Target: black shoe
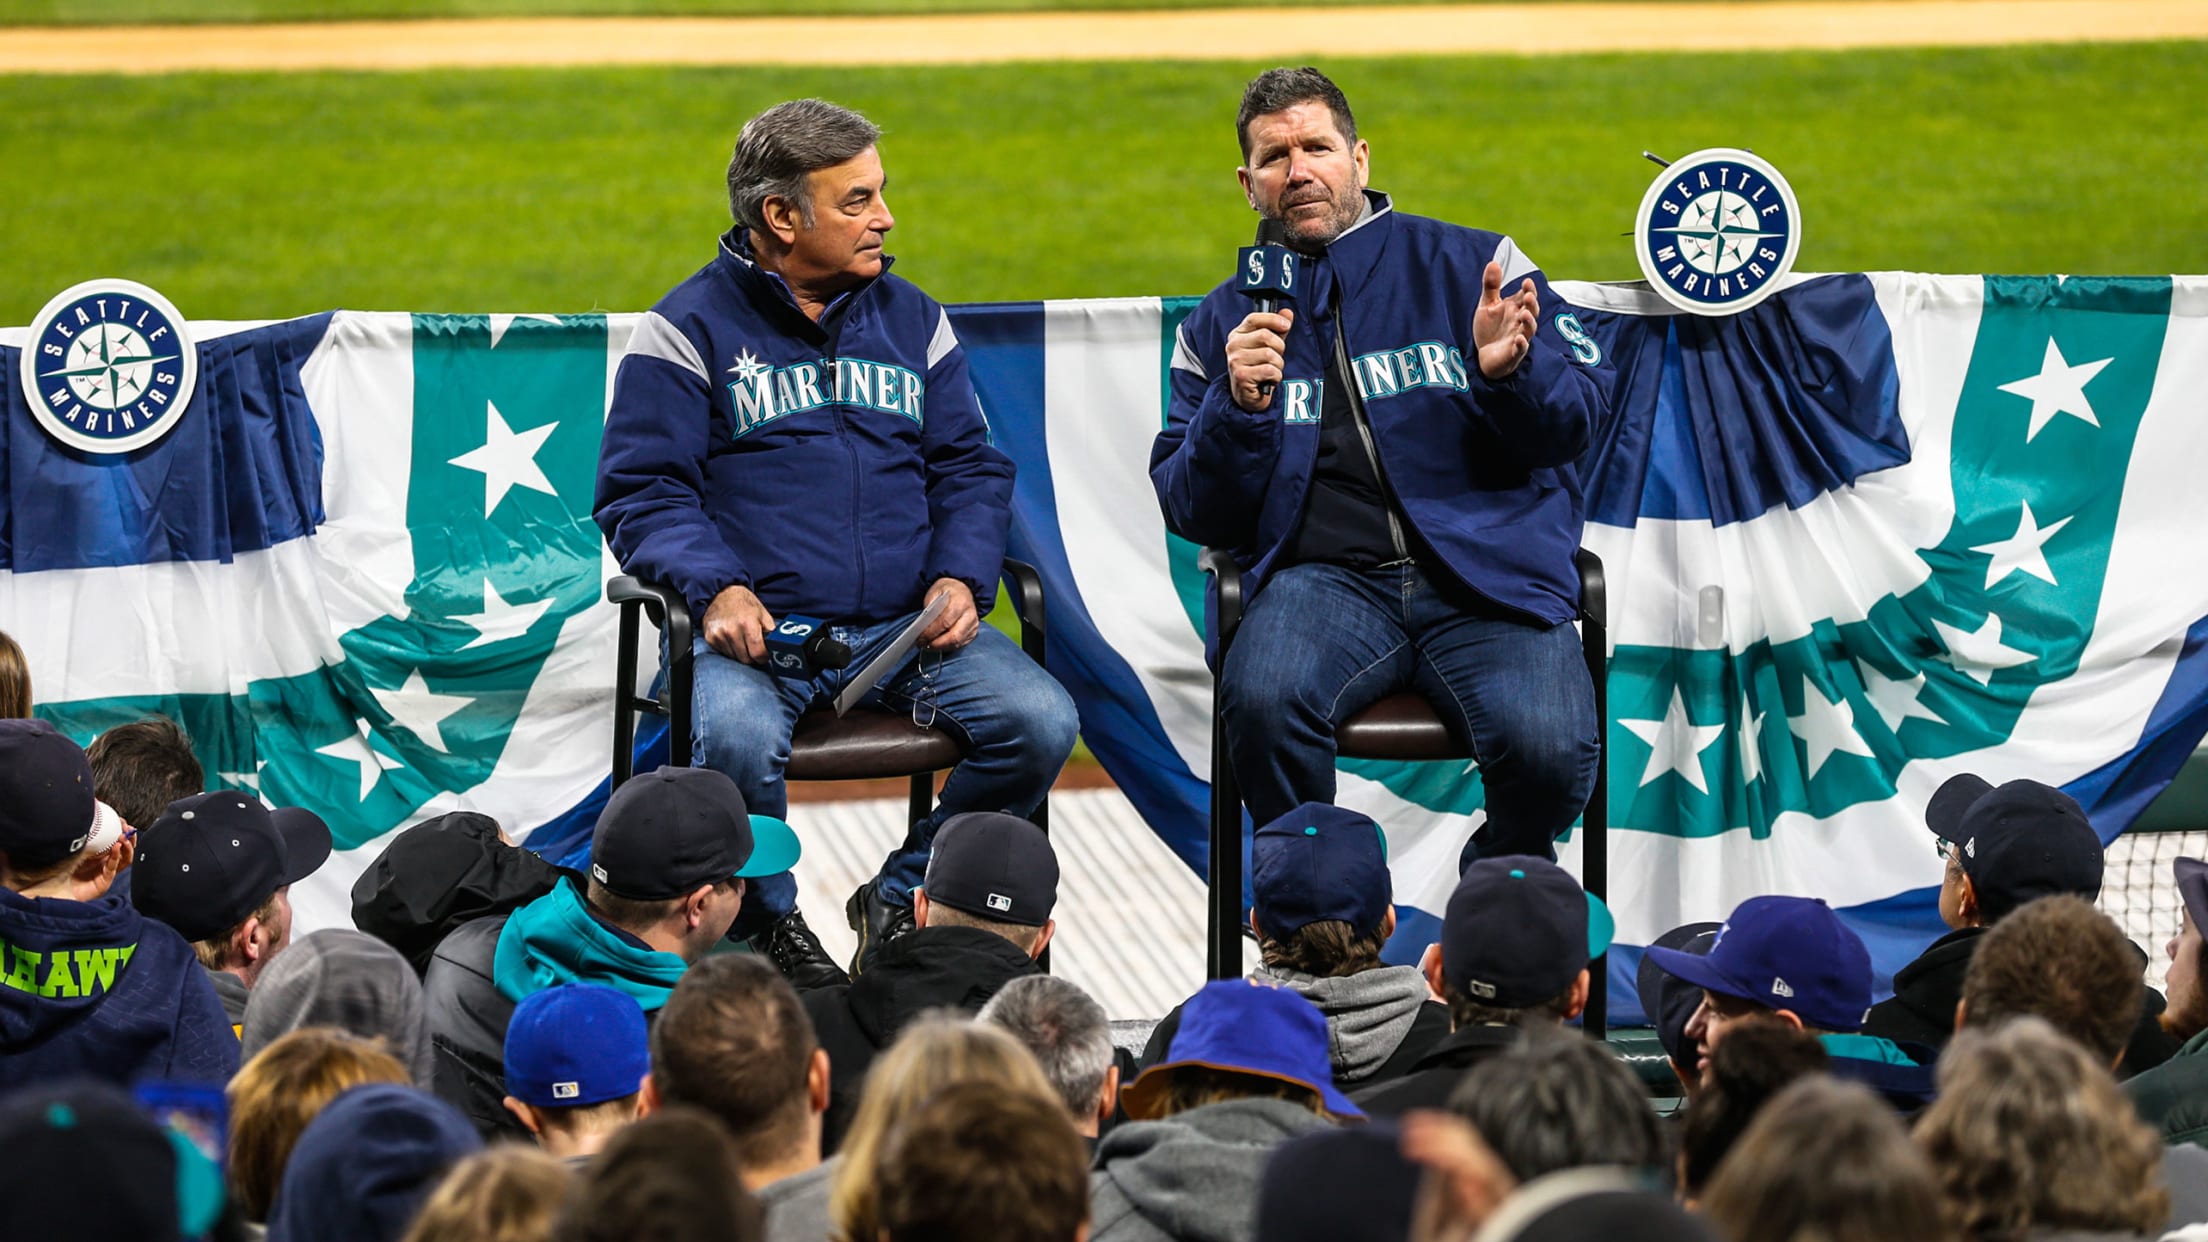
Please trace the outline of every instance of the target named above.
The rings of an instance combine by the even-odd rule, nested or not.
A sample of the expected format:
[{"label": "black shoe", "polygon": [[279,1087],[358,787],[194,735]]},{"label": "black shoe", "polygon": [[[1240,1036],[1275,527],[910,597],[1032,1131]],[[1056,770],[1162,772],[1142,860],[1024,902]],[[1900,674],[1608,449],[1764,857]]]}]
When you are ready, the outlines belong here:
[{"label": "black shoe", "polygon": [[816,934],[811,931],[801,912],[794,910],[747,941],[753,951],[764,956],[800,991],[848,984],[851,978],[826,952]]},{"label": "black shoe", "polygon": [[851,965],[851,975],[857,976],[873,963],[883,945],[913,930],[915,926],[913,908],[888,902],[881,896],[879,879],[867,881],[854,892],[846,904],[847,922],[859,939]]}]

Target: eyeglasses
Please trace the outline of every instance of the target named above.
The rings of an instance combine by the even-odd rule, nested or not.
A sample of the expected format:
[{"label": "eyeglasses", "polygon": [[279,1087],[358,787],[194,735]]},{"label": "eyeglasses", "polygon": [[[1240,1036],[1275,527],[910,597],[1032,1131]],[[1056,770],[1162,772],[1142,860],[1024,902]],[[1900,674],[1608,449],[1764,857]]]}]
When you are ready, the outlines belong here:
[{"label": "eyeglasses", "polygon": [[1944,838],[1936,838],[1936,851],[1938,855],[1944,862],[1959,863],[1958,855],[1960,847],[1955,843]]}]

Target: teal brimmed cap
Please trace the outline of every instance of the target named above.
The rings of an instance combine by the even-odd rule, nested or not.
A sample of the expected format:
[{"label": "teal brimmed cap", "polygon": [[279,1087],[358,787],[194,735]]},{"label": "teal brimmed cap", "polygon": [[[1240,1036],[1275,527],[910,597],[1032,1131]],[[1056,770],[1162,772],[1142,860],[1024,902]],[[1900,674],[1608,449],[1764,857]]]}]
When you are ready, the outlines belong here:
[{"label": "teal brimmed cap", "polygon": [[1561,995],[1592,960],[1609,949],[1616,925],[1607,907],[1558,865],[1530,855],[1481,858],[1466,869],[1445,908],[1441,946],[1444,979],[1466,998],[1482,1005],[1510,1009],[1529,1007]]},{"label": "teal brimmed cap", "polygon": [[619,897],[642,901],[666,900],[733,877],[762,877],[789,871],[799,859],[800,847],[793,830],[782,820],[749,814],[739,790],[726,775],[712,769],[665,767],[633,777],[612,794],[600,815],[592,837],[590,875],[600,886]]},{"label": "teal brimmed cap", "polygon": [[1255,830],[1252,845],[1252,885],[1254,912],[1265,937],[1283,939],[1305,926],[1320,921],[1345,921],[1357,934],[1370,934],[1382,927],[1393,895],[1385,839],[1377,823],[1367,815],[1328,804],[1312,801]]}]

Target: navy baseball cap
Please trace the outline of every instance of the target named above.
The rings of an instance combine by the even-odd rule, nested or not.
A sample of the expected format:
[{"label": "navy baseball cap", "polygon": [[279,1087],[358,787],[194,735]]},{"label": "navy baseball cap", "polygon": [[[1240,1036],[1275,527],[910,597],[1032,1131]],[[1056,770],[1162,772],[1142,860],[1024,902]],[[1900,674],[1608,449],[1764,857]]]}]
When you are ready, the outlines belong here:
[{"label": "navy baseball cap", "polygon": [[[1694,1051],[1685,1038],[1685,1028],[1702,1001],[1702,988],[1669,974],[1644,952],[1636,971],[1636,991],[1641,1007],[1670,1060],[1685,1063],[1692,1062]],[[1714,922],[1696,922],[1677,927],[1657,938],[1650,946],[1702,956],[1707,954],[1722,925]]]},{"label": "navy baseball cap", "polygon": [[1255,916],[1266,937],[1281,938],[1319,921],[1342,921],[1362,935],[1382,927],[1393,895],[1384,834],[1375,820],[1356,811],[1312,801],[1255,830],[1252,846],[1252,883]]},{"label": "navy baseball cap", "polygon": [[1714,993],[1797,1014],[1809,1026],[1837,1034],[1859,1031],[1872,1001],[1872,962],[1863,941],[1820,899],[1765,895],[1745,901],[1732,912],[1705,955],[1651,946],[1645,953],[1661,970]]},{"label": "navy baseball cap", "polygon": [[2173,875],[2185,910],[2191,917],[2195,927],[2208,934],[2208,863],[2189,857],[2178,857],[2173,860]]},{"label": "navy baseball cap", "polygon": [[620,990],[599,984],[569,983],[534,992],[516,1005],[504,1039],[506,1092],[524,1103],[541,1108],[583,1107],[636,1094],[650,1068],[646,1018],[638,1001]]},{"label": "navy baseball cap", "polygon": [[1059,862],[1045,832],[1029,821],[1002,812],[970,812],[949,817],[936,833],[921,890],[930,903],[945,905],[993,922],[1040,927],[1051,918],[1060,876]]},{"label": "navy baseball cap", "polygon": [[144,915],[166,924],[190,941],[207,941],[237,926],[281,888],[305,879],[325,862],[334,848],[331,833],[319,816],[298,807],[272,811],[250,795],[219,790],[174,801],[140,837],[131,894],[132,904]]},{"label": "navy baseball cap", "polygon": [[2099,896],[2104,870],[2104,846],[2077,802],[2062,791],[2033,780],[2019,779],[1994,787],[1975,775],[1963,774],[1946,780],[1927,805],[1926,824],[1937,837],[1953,843],[1988,923],[2031,901],[2047,895],[2073,894],[2092,900]]},{"label": "navy baseball cap", "polygon": [[799,842],[787,822],[749,814],[742,796],[730,778],[714,769],[664,767],[632,777],[611,795],[594,828],[590,852],[590,876],[607,891],[630,900],[657,901],[685,895],[701,885],[739,877],[762,877],[789,871],[801,856]]},{"label": "navy baseball cap", "polygon": [[1363,1117],[1364,1113],[1333,1085],[1326,1020],[1314,1003],[1292,990],[1237,979],[1210,981],[1184,1005],[1180,1025],[1170,1043],[1166,1060],[1147,1069],[1122,1091],[1122,1105],[1130,1118],[1153,1118],[1173,1072],[1184,1065],[1275,1079],[1315,1090],[1328,1112],[1339,1117]]},{"label": "navy baseball cap", "polygon": [[40,719],[0,719],[0,852],[30,851],[61,856],[77,856],[89,847],[108,848],[121,838],[123,827],[120,817],[95,796],[94,780],[84,750],[48,722]]},{"label": "navy baseball cap", "polygon": [[1441,942],[1443,978],[1469,1000],[1500,1008],[1524,1008],[1561,995],[1588,963],[1608,949],[1616,929],[1609,909],[1557,864],[1530,855],[1481,858],[1465,870],[1445,907]]},{"label": "navy baseball cap", "polygon": [[1402,1155],[1400,1131],[1392,1124],[1378,1123],[1368,1126],[1324,1127],[1306,1132],[1275,1148],[1266,1160],[1258,1188],[1254,1237],[1269,1242],[1401,1242],[1412,1234],[1414,1210],[1423,1169]]}]

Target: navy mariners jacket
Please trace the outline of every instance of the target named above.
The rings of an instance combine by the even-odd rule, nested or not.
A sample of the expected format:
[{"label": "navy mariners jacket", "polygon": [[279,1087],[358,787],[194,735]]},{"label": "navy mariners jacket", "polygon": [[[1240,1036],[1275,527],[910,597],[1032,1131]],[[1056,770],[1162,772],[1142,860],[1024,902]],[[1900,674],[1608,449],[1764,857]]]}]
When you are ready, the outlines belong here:
[{"label": "navy mariners jacket", "polygon": [[[1584,520],[1576,463],[1608,408],[1609,380],[1573,350],[1586,337],[1539,272],[1508,237],[1396,212],[1385,195],[1374,192],[1371,214],[1306,263],[1281,383],[1270,407],[1253,415],[1231,400],[1224,350],[1227,335],[1252,308],[1230,281],[1213,290],[1182,324],[1172,364],[1168,424],[1154,442],[1150,472],[1170,528],[1188,540],[1233,550],[1256,591],[1290,545],[1301,522],[1319,445],[1322,384],[1338,335],[1372,432],[1384,482],[1416,536],[1463,586],[1512,611],[1553,625],[1575,616],[1579,591],[1573,559]],[[1541,301],[1532,349],[1511,377],[1496,383],[1481,376],[1471,338],[1485,265],[1502,261],[1506,297],[1531,276]]]},{"label": "navy mariners jacket", "polygon": [[1004,553],[1014,466],[994,445],[945,309],[909,282],[885,273],[837,299],[817,323],[802,313],[782,279],[754,264],[741,230],[730,231],[714,260],[665,296],[638,324],[617,373],[601,446],[594,515],[624,571],[678,588],[696,617],[729,584],[747,585],[776,616],[792,611],[855,624],[889,619],[918,609],[927,585],[944,576],[965,581],[985,610],[993,599]]}]

